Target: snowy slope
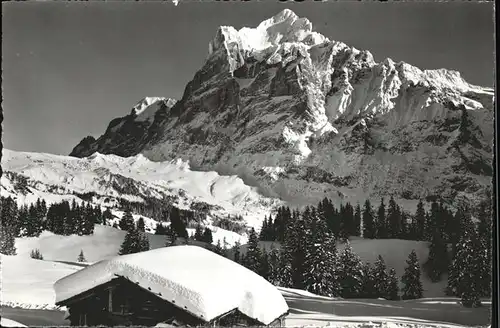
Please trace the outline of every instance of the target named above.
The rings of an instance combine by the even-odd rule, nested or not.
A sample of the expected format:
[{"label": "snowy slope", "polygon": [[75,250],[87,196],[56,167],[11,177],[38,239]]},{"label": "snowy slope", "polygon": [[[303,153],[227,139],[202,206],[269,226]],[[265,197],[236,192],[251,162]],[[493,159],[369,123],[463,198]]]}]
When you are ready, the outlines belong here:
[{"label": "snowy slope", "polygon": [[242,215],[249,225],[258,227],[263,217],[268,214],[269,210],[281,202],[276,199],[268,198],[260,195],[255,187],[248,186],[238,176],[224,176],[214,172],[204,172],[192,171],[186,162],[179,160],[160,162],[153,162],[141,155],[125,158],[113,155],[104,155],[96,153],[87,158],[80,158],[39,153],[17,152],[3,149],[2,167],[6,173],[2,178],[0,193],[4,196],[14,196],[19,203],[33,203],[39,196],[50,204],[64,199],[81,201],[77,194],[96,193],[91,202],[106,207],[114,207],[118,198],[134,202],[143,202],[147,198],[163,199],[167,197],[180,208],[189,209],[201,205],[209,208],[209,214],[213,216]]},{"label": "snowy slope", "polygon": [[[126,232],[108,226],[96,225],[92,235],[80,236],[74,235],[68,236],[58,235],[45,231],[38,237],[28,237],[16,238],[17,256],[28,258],[30,253],[34,249],[39,249],[46,260],[71,262],[76,260],[81,250],[83,251],[87,261],[91,263],[116,256],[124,239]],[[237,240],[241,244],[246,243],[246,238],[229,231],[213,227],[213,243],[217,244],[218,240],[222,245],[225,237],[228,247],[232,247]],[[151,249],[166,247],[166,236],[150,234],[147,234]],[[194,234],[194,229],[188,229],[188,233]]]},{"label": "snowy slope", "polygon": [[82,268],[79,266],[32,259],[28,256],[10,256],[0,255],[1,265],[1,278],[2,283],[1,304],[16,307],[42,309],[56,309],[55,302],[55,293],[53,287],[53,283],[59,279],[75,272]]},{"label": "snowy slope", "polygon": [[0,326],[5,327],[28,327],[20,323],[13,320],[2,317],[0,319]]},{"label": "snowy slope", "polygon": [[[314,32],[310,21],[286,9],[253,28],[247,27],[237,30],[228,26],[221,26],[210,43],[206,61],[187,85],[182,99],[157,111],[150,126],[137,135],[130,135],[124,147],[121,138],[108,130],[96,141],[90,143],[88,137],[74,148],[70,155],[81,157],[88,156],[96,151],[129,156],[141,154],[154,161],[183,159],[194,169],[236,175],[248,184],[258,187],[261,193],[297,204],[315,204],[326,195],[338,204],[342,201],[361,202],[367,198],[378,199],[382,196],[394,195],[397,200],[412,208],[419,199],[438,196],[453,205],[473,203],[485,195],[485,190],[492,183],[491,148],[493,136],[493,89],[468,84],[458,72],[444,69],[423,70],[404,62],[395,62],[388,58],[377,63],[369,51],[357,49]],[[456,144],[462,109],[468,113],[472,139],[462,144]]]},{"label": "snowy slope", "polygon": [[196,246],[177,246],[158,249],[140,253],[121,256],[99,262],[69,276],[57,281],[54,286],[56,293],[56,302],[60,302],[113,279],[118,275],[137,283],[141,286],[150,289],[160,297],[169,301],[174,300],[177,305],[186,309],[200,318],[209,321],[237,307],[242,313],[263,323],[268,324],[288,311],[288,307],[280,292],[272,285],[264,279],[251,271],[236,263],[212,252]]}]

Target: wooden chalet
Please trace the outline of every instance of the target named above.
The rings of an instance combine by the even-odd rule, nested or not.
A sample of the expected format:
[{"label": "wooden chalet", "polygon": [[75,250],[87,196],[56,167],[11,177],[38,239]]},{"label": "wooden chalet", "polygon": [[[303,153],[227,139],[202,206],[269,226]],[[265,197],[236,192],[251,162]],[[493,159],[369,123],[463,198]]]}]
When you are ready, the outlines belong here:
[{"label": "wooden chalet", "polygon": [[[214,315],[210,318],[205,318],[201,312],[182,304],[189,304],[180,298],[172,299],[168,290],[164,291],[149,287],[148,280],[134,281],[133,277],[114,273],[110,279],[89,289],[85,288],[71,296],[56,301],[56,305],[67,307],[71,326],[154,326],[160,323],[167,323],[175,325],[192,326],[284,326],[284,319],[288,312],[288,307],[279,309],[266,324],[245,314],[236,306],[228,311]],[[177,248],[201,248],[194,246],[173,246],[165,249]],[[90,279],[95,278],[92,273],[80,275]],[[80,273],[92,267],[90,266],[72,275]],[[209,252],[211,256],[219,256],[203,249],[204,252]],[[213,301],[217,300],[218,295],[213,295]],[[60,289],[64,288],[64,284]]]}]

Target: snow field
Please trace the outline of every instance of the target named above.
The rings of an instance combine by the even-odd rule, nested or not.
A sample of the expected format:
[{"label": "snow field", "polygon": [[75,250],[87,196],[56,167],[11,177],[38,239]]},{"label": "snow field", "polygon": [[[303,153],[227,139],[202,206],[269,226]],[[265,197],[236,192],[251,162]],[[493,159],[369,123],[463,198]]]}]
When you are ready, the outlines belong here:
[{"label": "snow field", "polygon": [[19,307],[31,309],[58,309],[55,305],[55,293],[53,287],[54,282],[61,278],[73,273],[82,268],[78,266],[41,260],[35,260],[25,256],[12,256],[0,255],[1,265],[1,287],[2,293],[1,304],[6,306]]}]

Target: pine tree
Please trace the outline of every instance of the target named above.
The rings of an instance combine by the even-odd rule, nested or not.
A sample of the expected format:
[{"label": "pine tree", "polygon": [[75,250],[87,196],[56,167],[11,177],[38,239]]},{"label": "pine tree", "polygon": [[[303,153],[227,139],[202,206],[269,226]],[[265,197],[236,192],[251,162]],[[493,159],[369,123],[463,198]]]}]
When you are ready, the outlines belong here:
[{"label": "pine tree", "polygon": [[213,243],[213,239],[212,232],[208,227],[205,227],[203,234],[203,238],[202,241],[208,243],[208,244],[212,244]]},{"label": "pine tree", "polygon": [[374,282],[374,290],[376,293],[376,297],[385,297],[387,294],[389,278],[386,268],[385,262],[380,254],[376,259],[374,266],[373,272]]},{"label": "pine tree", "polygon": [[266,251],[263,251],[261,254],[259,266],[259,275],[260,275],[265,279],[269,281],[270,280],[271,270],[269,262],[269,257]]},{"label": "pine tree", "polygon": [[41,260],[43,260],[43,256],[39,249],[33,249],[30,254],[30,257],[34,259]]},{"label": "pine tree", "polygon": [[223,256],[223,250],[222,246],[220,242],[220,240],[218,240],[215,246],[213,251],[217,254]]},{"label": "pine tree", "polygon": [[480,298],[482,290],[481,277],[483,262],[485,257],[477,255],[481,252],[481,244],[473,224],[470,220],[465,228],[464,234],[459,243],[452,263],[450,275],[448,289],[455,295],[461,298],[462,304],[467,307],[476,307],[481,305]]},{"label": "pine tree", "polygon": [[363,298],[372,298],[376,297],[376,293],[374,285],[375,285],[375,281],[373,273],[373,268],[369,265],[371,264],[367,262],[362,265],[362,276],[361,293],[360,297]]},{"label": "pine tree", "polygon": [[417,206],[417,209],[415,215],[415,222],[416,226],[414,240],[425,240],[426,222],[426,214],[422,200],[420,200]]},{"label": "pine tree", "polygon": [[262,224],[261,229],[259,235],[259,239],[264,241],[265,240],[269,240],[267,239],[268,231],[268,225],[267,216],[265,216],[263,221]]},{"label": "pine tree", "polygon": [[170,215],[169,216],[171,224],[171,229],[175,232],[178,237],[181,237],[187,239],[188,235],[185,222],[184,221],[181,217],[181,215],[179,209],[175,207],[172,207],[170,211]]},{"label": "pine tree", "polygon": [[378,209],[377,215],[376,228],[376,235],[378,239],[388,238],[387,237],[387,228],[386,215],[386,211],[383,197],[382,199]]},{"label": "pine tree", "polygon": [[296,235],[294,228],[296,224],[295,220],[297,219],[297,215],[292,215],[289,220],[289,225],[286,230],[284,238],[283,245],[279,253],[279,263],[277,273],[278,286],[290,288],[293,287],[294,283],[293,279],[294,275],[293,269],[295,260],[294,257],[296,247],[295,240]]},{"label": "pine tree", "polygon": [[241,263],[240,243],[237,241],[236,241],[233,247],[233,256],[234,262],[239,263]]},{"label": "pine tree", "polygon": [[407,266],[401,280],[403,284],[402,293],[402,299],[417,299],[423,297],[423,290],[422,283],[420,277],[421,274],[419,262],[415,250],[412,250],[407,261],[406,260]]},{"label": "pine tree", "polygon": [[407,240],[416,240],[412,237],[414,234],[412,226],[412,218],[410,214],[405,211],[400,209],[401,215],[401,226],[402,234],[400,238]]},{"label": "pine tree", "polygon": [[149,239],[146,233],[144,232],[140,232],[140,231],[138,232],[139,236],[139,252],[146,251],[150,250],[150,246]]},{"label": "pine tree", "polygon": [[448,269],[449,262],[448,257],[447,246],[444,241],[439,231],[435,231],[432,238],[431,243],[429,247],[429,253],[428,260],[424,266],[427,272],[428,277],[430,278],[432,282],[437,282],[441,280],[442,274],[446,273]]},{"label": "pine tree", "polygon": [[387,215],[387,237],[392,239],[399,238],[401,234],[401,215],[400,210],[393,197],[391,196],[388,204]]},{"label": "pine tree", "polygon": [[149,241],[145,233],[139,231],[134,228],[129,230],[126,235],[119,251],[119,255],[129,254],[136,253],[149,250]]},{"label": "pine tree", "polygon": [[480,202],[478,209],[478,214],[477,214],[479,222],[477,227],[479,240],[481,245],[481,252],[477,255],[484,258],[484,264],[481,271],[481,295],[485,297],[490,297],[492,290],[492,217],[493,219],[492,210],[491,195],[488,190],[484,201]]},{"label": "pine tree", "polygon": [[388,282],[388,286],[387,292],[384,298],[388,300],[399,300],[399,282],[394,268],[389,269]]},{"label": "pine tree", "polygon": [[166,235],[166,229],[163,225],[162,223],[157,223],[155,231],[156,236],[157,235]]},{"label": "pine tree", "polygon": [[327,296],[332,296],[331,283],[334,280],[332,274],[335,269],[335,260],[336,254],[329,254],[334,250],[328,249],[329,244],[326,225],[324,221],[320,220],[316,213],[315,209],[305,210],[303,215],[306,223],[306,242],[304,246],[306,250],[305,263],[305,270],[303,278],[306,290],[315,294]]},{"label": "pine tree", "polygon": [[203,230],[200,224],[199,223],[196,227],[195,231],[194,238],[196,241],[203,241]]},{"label": "pine tree", "polygon": [[373,209],[369,200],[366,200],[364,206],[362,221],[363,221],[363,237],[368,239],[372,239],[376,237],[376,229],[374,219]]},{"label": "pine tree", "polygon": [[279,274],[280,270],[279,265],[280,267],[279,251],[273,246],[271,246],[271,247],[268,258],[269,270],[269,274],[268,281],[272,283],[274,285],[279,285],[280,283]]},{"label": "pine tree", "polygon": [[[286,246],[285,259],[290,261],[290,272],[292,280],[292,285],[291,287],[299,289],[304,289],[304,274],[306,269],[304,264],[306,256],[306,245],[307,241],[306,232],[306,226],[305,217],[308,215],[301,215],[299,211],[295,210],[292,215],[292,224],[287,228],[288,234],[286,242]],[[305,212],[310,211],[307,207]],[[284,270],[288,270],[287,266]],[[285,273],[285,277],[289,273]]]},{"label": "pine tree", "polygon": [[126,210],[119,222],[119,228],[124,231],[130,231],[135,230],[135,224],[134,219],[130,211],[131,210]]},{"label": "pine tree", "polygon": [[15,238],[14,230],[11,226],[2,224],[4,223],[3,221],[0,225],[0,252],[1,254],[10,255],[16,255]]},{"label": "pine tree", "polygon": [[109,208],[106,208],[102,215],[102,223],[105,225],[109,224],[113,218],[112,212],[111,212]]},{"label": "pine tree", "polygon": [[245,258],[245,266],[250,270],[256,273],[259,273],[261,257],[261,251],[259,247],[259,241],[256,233],[253,226],[250,231],[249,236],[247,252]]},{"label": "pine tree", "polygon": [[141,232],[145,232],[145,223],[143,218],[141,217],[140,217],[137,222],[137,226],[136,226],[138,231]]},{"label": "pine tree", "polygon": [[355,254],[353,252],[349,242],[348,241],[346,245],[340,256],[340,266],[339,279],[342,290],[341,295],[344,298],[351,298],[360,297],[362,292],[363,276],[363,265],[359,257]]},{"label": "pine tree", "polygon": [[78,254],[77,261],[80,262],[86,262],[86,259],[84,255],[83,251],[82,249],[79,255]]},{"label": "pine tree", "polygon": [[362,218],[361,213],[361,208],[359,204],[357,204],[354,215],[354,227],[353,236],[361,236],[361,222]]}]

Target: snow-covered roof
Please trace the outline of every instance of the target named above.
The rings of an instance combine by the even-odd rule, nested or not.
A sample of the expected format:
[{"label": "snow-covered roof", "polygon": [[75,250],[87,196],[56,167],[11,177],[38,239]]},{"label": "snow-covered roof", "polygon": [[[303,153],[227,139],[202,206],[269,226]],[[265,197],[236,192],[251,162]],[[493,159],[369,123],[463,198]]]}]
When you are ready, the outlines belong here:
[{"label": "snow-covered roof", "polygon": [[122,276],[146,289],[150,288],[152,292],[169,302],[175,301],[176,305],[186,309],[201,319],[209,321],[236,308],[244,314],[264,324],[268,324],[288,311],[288,307],[282,295],[278,289],[259,275],[232,261],[203,248],[189,245],[183,245],[156,249],[144,252],[120,256],[98,262],[57,281],[54,286],[56,294],[56,303],[59,303],[112,280],[118,276]]}]

